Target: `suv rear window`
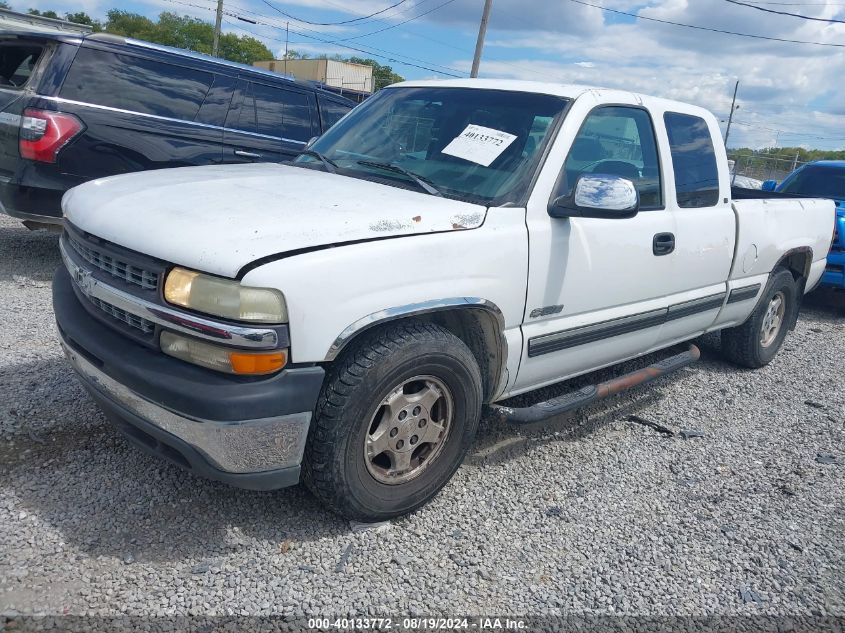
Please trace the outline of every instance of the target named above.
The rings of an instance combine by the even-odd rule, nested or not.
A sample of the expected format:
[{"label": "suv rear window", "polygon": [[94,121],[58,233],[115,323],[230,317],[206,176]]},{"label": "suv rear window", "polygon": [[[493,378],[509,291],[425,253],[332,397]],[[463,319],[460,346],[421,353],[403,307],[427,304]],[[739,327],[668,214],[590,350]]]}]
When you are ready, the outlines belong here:
[{"label": "suv rear window", "polygon": [[244,100],[237,127],[242,130],[267,136],[306,142],[313,136],[311,118],[311,108],[307,94],[272,87],[251,82]]},{"label": "suv rear window", "polygon": [[9,43],[0,45],[0,88],[21,88],[26,84],[43,50],[41,46],[25,43]]},{"label": "suv rear window", "polygon": [[845,169],[831,166],[810,165],[795,172],[785,180],[778,192],[841,200],[845,200]]},{"label": "suv rear window", "polygon": [[62,87],[61,96],[67,99],[182,120],[193,120],[198,112],[213,81],[213,74],[171,64],[163,63],[136,56],[117,54],[83,47],[79,50]]}]

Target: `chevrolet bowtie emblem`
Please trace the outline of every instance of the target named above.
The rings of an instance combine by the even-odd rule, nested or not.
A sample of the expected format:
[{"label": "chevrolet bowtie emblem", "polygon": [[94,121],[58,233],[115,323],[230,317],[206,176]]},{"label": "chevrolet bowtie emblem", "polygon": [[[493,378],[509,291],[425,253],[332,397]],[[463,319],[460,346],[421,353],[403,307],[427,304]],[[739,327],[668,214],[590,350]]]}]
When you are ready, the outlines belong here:
[{"label": "chevrolet bowtie emblem", "polygon": [[90,272],[80,269],[76,269],[74,275],[74,279],[77,284],[84,294],[88,295],[92,291],[94,284],[94,280]]}]

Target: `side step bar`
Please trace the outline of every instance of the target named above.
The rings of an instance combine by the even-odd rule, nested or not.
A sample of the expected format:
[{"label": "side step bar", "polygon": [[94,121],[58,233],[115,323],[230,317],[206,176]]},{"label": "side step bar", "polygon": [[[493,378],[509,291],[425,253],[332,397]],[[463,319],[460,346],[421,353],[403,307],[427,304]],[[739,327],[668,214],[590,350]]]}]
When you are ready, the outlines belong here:
[{"label": "side step bar", "polygon": [[507,422],[520,425],[536,423],[582,407],[647,383],[692,364],[700,358],[700,351],[697,346],[691,344],[688,350],[652,364],[645,368],[599,384],[587,386],[579,390],[529,407],[515,408],[493,405],[493,409]]}]

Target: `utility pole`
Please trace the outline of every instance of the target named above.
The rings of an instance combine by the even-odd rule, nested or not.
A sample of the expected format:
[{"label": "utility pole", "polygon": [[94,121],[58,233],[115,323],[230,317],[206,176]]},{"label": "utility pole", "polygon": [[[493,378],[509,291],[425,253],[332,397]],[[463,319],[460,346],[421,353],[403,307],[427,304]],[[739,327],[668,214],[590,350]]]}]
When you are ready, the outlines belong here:
[{"label": "utility pole", "polygon": [[219,42],[221,31],[223,12],[223,0],[218,0],[217,4],[215,25],[213,38],[212,51],[212,56],[218,56],[219,46]]},{"label": "utility pole", "polygon": [[737,79],[734,92],[731,109],[727,125],[724,142],[727,148],[727,144],[732,122],[732,120],[734,113],[737,108],[736,104],[736,100],[739,83]]},{"label": "utility pole", "polygon": [[284,74],[287,75],[288,48],[289,38],[289,22],[286,22],[286,33],[285,46],[284,69]]},{"label": "utility pole", "polygon": [[492,0],[485,0],[485,3],[481,20],[475,51],[471,72],[471,77],[475,79],[478,75],[479,67],[485,39],[487,27],[492,5]]}]

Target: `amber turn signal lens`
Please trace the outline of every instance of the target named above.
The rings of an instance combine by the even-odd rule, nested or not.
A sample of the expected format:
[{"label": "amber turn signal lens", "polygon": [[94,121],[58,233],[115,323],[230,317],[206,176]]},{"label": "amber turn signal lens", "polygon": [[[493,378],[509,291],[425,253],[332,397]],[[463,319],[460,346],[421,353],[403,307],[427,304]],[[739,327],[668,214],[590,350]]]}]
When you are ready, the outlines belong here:
[{"label": "amber turn signal lens", "polygon": [[232,369],[235,374],[250,375],[269,374],[280,370],[286,365],[287,357],[285,350],[281,350],[270,353],[257,353],[233,352],[229,354],[230,361]]},{"label": "amber turn signal lens", "polygon": [[190,337],[182,336],[165,330],[160,337],[161,348],[164,353],[174,357],[203,367],[230,374],[253,375],[269,374],[280,370],[287,364],[287,350],[283,349],[270,352],[250,352],[228,348],[212,344]]}]

